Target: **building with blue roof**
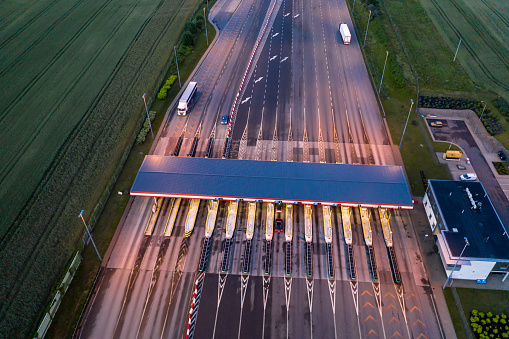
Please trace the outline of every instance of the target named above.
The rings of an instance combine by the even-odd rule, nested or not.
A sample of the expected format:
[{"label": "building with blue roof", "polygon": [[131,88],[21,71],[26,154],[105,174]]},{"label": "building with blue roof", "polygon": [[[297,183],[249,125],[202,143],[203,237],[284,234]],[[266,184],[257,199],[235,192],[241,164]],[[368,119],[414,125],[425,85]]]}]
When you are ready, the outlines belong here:
[{"label": "building with blue roof", "polygon": [[[448,276],[454,271],[452,278],[456,279],[479,280],[484,280],[492,273],[505,274],[504,280],[509,274],[509,235],[493,206],[481,182],[430,180],[423,202],[430,226],[432,231],[445,269]],[[458,260],[458,266],[454,267]]]}]

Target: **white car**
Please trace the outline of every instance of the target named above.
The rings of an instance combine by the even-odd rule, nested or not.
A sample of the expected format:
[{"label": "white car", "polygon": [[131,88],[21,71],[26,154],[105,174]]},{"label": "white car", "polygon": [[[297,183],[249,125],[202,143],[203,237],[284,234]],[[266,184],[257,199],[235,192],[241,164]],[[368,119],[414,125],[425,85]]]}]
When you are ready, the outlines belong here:
[{"label": "white car", "polygon": [[465,181],[475,181],[477,179],[477,175],[474,173],[468,173],[460,176],[460,180]]}]

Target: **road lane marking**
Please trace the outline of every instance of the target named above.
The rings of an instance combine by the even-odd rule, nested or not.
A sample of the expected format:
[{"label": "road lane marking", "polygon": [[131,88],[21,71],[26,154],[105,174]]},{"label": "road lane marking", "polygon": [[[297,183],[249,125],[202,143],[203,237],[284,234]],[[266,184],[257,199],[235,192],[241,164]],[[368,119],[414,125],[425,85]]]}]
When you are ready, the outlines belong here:
[{"label": "road lane marking", "polygon": [[281,63],[287,60],[289,58],[287,57],[284,58],[280,61]]},{"label": "road lane marking", "polygon": [[313,299],[314,289],[314,280],[312,279],[306,279],[306,285],[308,300],[308,304],[310,312],[310,335],[311,339],[313,338],[313,334],[312,327],[313,329],[312,314]]},{"label": "road lane marking", "polygon": [[272,34],[272,38],[277,37],[279,34],[279,32],[275,33],[273,36]]},{"label": "road lane marking", "polygon": [[242,101],[241,104],[243,104],[247,102],[252,98],[250,97],[248,97]]},{"label": "road lane marking", "polygon": [[393,338],[397,335],[402,338],[404,337],[397,331],[395,331],[393,335],[391,337]]},{"label": "road lane marking", "polygon": [[271,57],[269,61],[271,61],[278,57],[278,55],[274,55],[276,56]]},{"label": "road lane marking", "polygon": [[415,309],[421,313],[423,312],[416,306],[415,306],[410,310],[411,314]]},{"label": "road lane marking", "polygon": [[335,338],[337,339],[337,327],[335,315],[336,293],[336,281],[334,280],[328,280],[329,293],[331,301],[332,311],[333,312],[334,328]]},{"label": "road lane marking", "polygon": [[254,81],[254,83],[258,83],[260,81],[265,77],[262,76],[260,77]]},{"label": "road lane marking", "polygon": [[217,325],[218,312],[223,293],[226,280],[228,274],[224,274],[219,273],[218,278],[218,300],[216,310],[214,325],[213,333],[212,338],[215,338],[216,327]]},{"label": "road lane marking", "polygon": [[247,276],[242,275],[241,278],[241,305],[240,316],[238,334],[238,338],[240,339],[241,327],[242,322],[242,318],[244,302],[247,290],[247,288],[249,280],[249,275],[245,275]]},{"label": "road lane marking", "polygon": [[263,280],[263,305],[264,309],[263,313],[262,334],[262,339],[264,339],[265,329],[266,308],[267,304],[268,294],[270,286],[270,276],[265,277],[264,275]]},{"label": "road lane marking", "polygon": [[368,334],[368,336],[371,334],[376,334],[374,335],[379,336],[377,332],[372,329],[371,329]]},{"label": "road lane marking", "polygon": [[365,321],[364,319],[365,323],[368,319],[374,320],[372,321],[377,322],[377,320],[370,315],[367,316],[369,317],[366,317]]},{"label": "road lane marking", "polygon": [[300,14],[296,14],[293,18],[295,18],[299,17]]},{"label": "road lane marking", "polygon": [[285,290],[286,310],[286,325],[287,339],[289,338],[289,308],[291,295],[292,279],[291,277],[287,278],[286,276],[284,280],[285,284]]},{"label": "road lane marking", "polygon": [[420,319],[418,319],[414,322],[413,326],[415,326],[417,323],[418,321],[422,326],[426,327],[426,323],[425,325]]}]

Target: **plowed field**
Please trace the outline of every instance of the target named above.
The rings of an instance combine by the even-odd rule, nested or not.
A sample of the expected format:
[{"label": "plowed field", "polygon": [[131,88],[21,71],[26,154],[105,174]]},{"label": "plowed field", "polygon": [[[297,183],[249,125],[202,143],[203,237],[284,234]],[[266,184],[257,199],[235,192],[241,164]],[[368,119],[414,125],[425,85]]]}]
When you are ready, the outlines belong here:
[{"label": "plowed field", "polygon": [[27,337],[32,333],[41,309],[46,305],[51,289],[60,276],[63,267],[80,240],[83,226],[77,217],[81,209],[92,210],[103,192],[126,148],[136,133],[144,116],[142,93],[155,93],[182,28],[200,1],[168,0],[7,0],[0,2],[0,282],[0,333],[9,337]]}]

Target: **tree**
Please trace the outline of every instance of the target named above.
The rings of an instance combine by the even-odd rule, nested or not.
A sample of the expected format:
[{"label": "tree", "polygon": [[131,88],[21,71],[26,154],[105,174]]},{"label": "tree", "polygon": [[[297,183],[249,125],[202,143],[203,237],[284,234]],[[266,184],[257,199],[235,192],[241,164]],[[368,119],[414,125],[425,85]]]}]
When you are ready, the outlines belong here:
[{"label": "tree", "polygon": [[182,44],[188,46],[193,46],[195,41],[195,37],[189,32],[185,32],[182,39]]}]

